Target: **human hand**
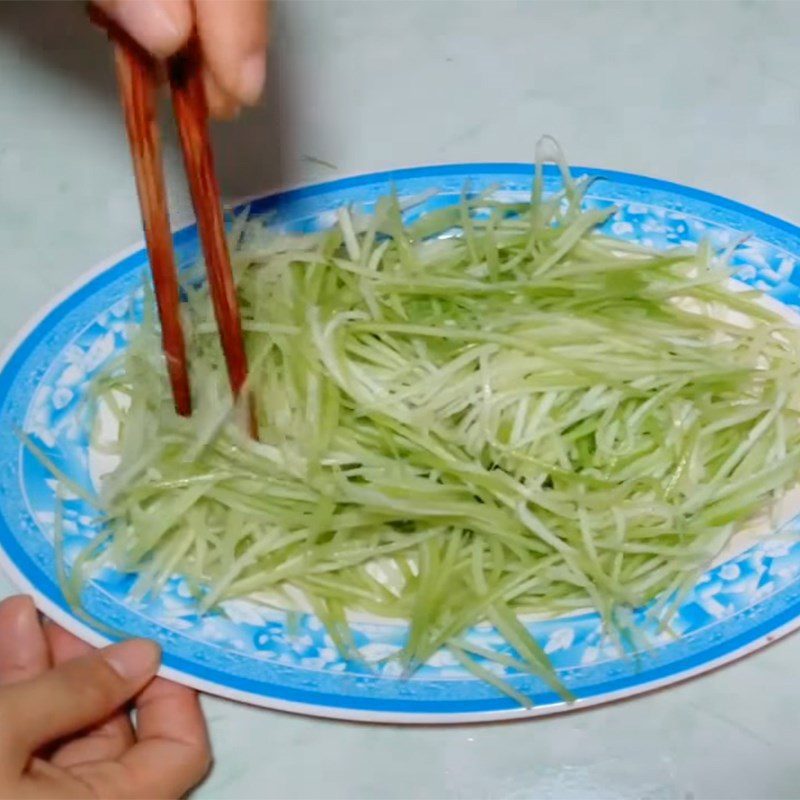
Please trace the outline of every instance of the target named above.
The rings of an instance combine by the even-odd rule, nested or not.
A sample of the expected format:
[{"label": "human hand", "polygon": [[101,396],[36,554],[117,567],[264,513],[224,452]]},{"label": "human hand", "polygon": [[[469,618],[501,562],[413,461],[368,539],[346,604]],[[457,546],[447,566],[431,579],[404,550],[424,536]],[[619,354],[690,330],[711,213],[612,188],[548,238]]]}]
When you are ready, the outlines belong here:
[{"label": "human hand", "polygon": [[[18,596],[0,602],[0,800],[59,800],[137,798],[179,798],[202,779],[210,766],[210,751],[204,718],[195,692],[154,676],[161,658],[157,644],[144,640],[131,640],[97,651],[54,624],[41,625],[30,597]],[[135,730],[127,712],[130,703],[137,713]]]},{"label": "human hand", "polygon": [[216,117],[227,118],[237,115],[242,105],[254,105],[261,94],[265,78],[267,37],[267,0],[94,0],[95,4],[124,29],[146,49],[158,58],[167,58],[184,46],[195,25],[203,57],[203,78],[210,112]]}]

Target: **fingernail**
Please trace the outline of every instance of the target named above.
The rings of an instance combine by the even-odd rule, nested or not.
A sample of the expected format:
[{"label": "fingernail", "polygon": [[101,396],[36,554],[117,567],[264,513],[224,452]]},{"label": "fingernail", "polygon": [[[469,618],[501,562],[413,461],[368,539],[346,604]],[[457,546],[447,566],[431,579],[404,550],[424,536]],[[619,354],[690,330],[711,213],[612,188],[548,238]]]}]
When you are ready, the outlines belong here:
[{"label": "fingernail", "polygon": [[106,648],[101,651],[102,656],[117,673],[126,681],[138,680],[156,673],[160,660],[160,648],[152,641],[141,639],[135,639],[116,644]]},{"label": "fingernail", "polygon": [[183,42],[185,36],[177,17],[180,10],[177,4],[160,0],[122,0],[113,5],[111,13],[120,25],[144,47],[155,55],[165,57],[171,55]]},{"label": "fingernail", "polygon": [[253,105],[258,101],[264,85],[266,72],[266,61],[264,51],[259,51],[246,58],[240,69],[237,96],[244,104]]},{"label": "fingernail", "polygon": [[34,603],[29,596],[19,596],[8,600],[6,609],[9,614],[8,633],[8,640],[14,642],[14,649],[19,660],[26,660],[30,656],[37,653],[41,648],[42,637],[40,624]]}]

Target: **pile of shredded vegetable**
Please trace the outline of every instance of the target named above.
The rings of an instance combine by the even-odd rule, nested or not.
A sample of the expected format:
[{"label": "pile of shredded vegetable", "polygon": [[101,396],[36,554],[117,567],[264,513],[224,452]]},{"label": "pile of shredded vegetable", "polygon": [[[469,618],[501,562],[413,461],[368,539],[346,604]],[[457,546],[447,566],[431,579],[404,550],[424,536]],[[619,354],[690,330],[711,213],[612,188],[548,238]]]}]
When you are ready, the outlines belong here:
[{"label": "pile of shredded vegetable", "polygon": [[[409,673],[444,646],[472,671],[510,692],[486,666],[486,658],[531,671],[558,686],[549,661],[520,620],[520,615],[557,615],[594,607],[612,626],[616,609],[638,607],[658,597],[664,614],[742,526],[797,480],[800,457],[800,334],[754,292],[732,282],[725,255],[708,248],[660,252],[610,238],[595,231],[615,210],[581,207],[586,185],[563,171],[564,192],[545,197],[540,166],[530,200],[509,202],[465,190],[459,202],[415,216],[413,204],[388,195],[370,213],[341,207],[334,228],[296,237],[272,232],[266,219],[238,217],[232,233],[233,259],[260,425],[260,442],[249,439],[231,403],[209,295],[203,282],[187,280],[186,315],[196,412],[188,421],[174,414],[152,307],[126,353],[95,383],[96,398],[120,423],[114,443],[95,443],[119,456],[119,467],[105,480],[99,501],[108,526],[77,563],[72,580],[75,591],[97,561],[138,574],[134,596],[158,592],[175,573],[184,576],[205,612],[235,597],[317,612],[342,653],[358,659],[346,618],[353,611],[408,621],[408,638],[399,658]],[[468,640],[470,627],[492,622],[519,656],[515,659],[483,651]]]}]

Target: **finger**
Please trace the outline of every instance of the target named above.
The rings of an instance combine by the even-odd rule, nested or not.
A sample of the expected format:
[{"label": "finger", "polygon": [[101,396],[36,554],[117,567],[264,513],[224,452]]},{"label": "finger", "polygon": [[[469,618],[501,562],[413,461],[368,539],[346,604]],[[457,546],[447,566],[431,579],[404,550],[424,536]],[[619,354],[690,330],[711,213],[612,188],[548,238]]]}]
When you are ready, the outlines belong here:
[{"label": "finger", "polygon": [[50,667],[48,647],[33,600],[27,596],[16,596],[7,599],[0,603],[0,685],[22,681],[37,677]]},{"label": "finger", "polygon": [[[107,760],[115,760],[132,747],[135,741],[133,729],[127,710],[115,713],[104,722],[88,731],[85,735],[71,740],[57,749],[51,756],[51,763],[62,768],[69,768],[79,764]],[[45,634],[49,644],[53,662],[56,666],[67,661],[84,656],[94,651],[92,647],[55,624],[47,624],[45,628]]]},{"label": "finger", "polygon": [[173,54],[187,42],[192,30],[192,10],[189,0],[95,0],[96,5],[123,28],[148,51],[158,58],[165,58]]},{"label": "finger", "polygon": [[130,640],[61,664],[38,677],[0,689],[0,745],[8,754],[11,762],[22,767],[30,755],[44,745],[103,721],[128,701],[150,681],[158,667],[160,652],[157,644],[144,640]]},{"label": "finger", "polygon": [[65,769],[71,769],[80,765],[118,760],[135,745],[135,736],[128,716],[120,713],[114,715],[100,726],[90,731],[84,736],[70,740],[55,751],[50,758],[50,762],[55,766]]},{"label": "finger", "polygon": [[65,662],[93,653],[95,648],[70,633],[55,623],[47,622],[44,627],[44,634],[50,650],[53,665],[57,666]]},{"label": "finger", "polygon": [[265,79],[266,67],[267,27],[266,0],[196,0],[196,25],[205,62],[222,90],[242,104],[253,105],[261,95]]},{"label": "finger", "polygon": [[196,692],[161,679],[155,679],[137,700],[139,742],[118,761],[82,765],[70,771],[86,785],[90,786],[98,797],[174,798],[183,796],[203,779],[211,763],[209,743],[205,723]]},{"label": "finger", "polygon": [[15,793],[14,800],[41,800],[45,798],[59,798],[59,800],[86,800],[90,787],[79,779],[68,774],[62,769],[53,765],[46,759],[39,757],[33,757],[26,766],[24,777],[19,783],[19,789]]},{"label": "finger", "polygon": [[141,796],[161,796],[158,792],[177,797],[181,796],[203,779],[211,766],[211,751],[206,724],[197,692],[163,679],[155,679],[136,700],[138,742],[120,761],[137,780],[137,790]]},{"label": "finger", "polygon": [[213,75],[206,66],[204,67],[202,74],[205,93],[209,112],[214,118],[228,120],[236,117],[239,113],[241,109],[240,103],[233,98],[220,87]]}]

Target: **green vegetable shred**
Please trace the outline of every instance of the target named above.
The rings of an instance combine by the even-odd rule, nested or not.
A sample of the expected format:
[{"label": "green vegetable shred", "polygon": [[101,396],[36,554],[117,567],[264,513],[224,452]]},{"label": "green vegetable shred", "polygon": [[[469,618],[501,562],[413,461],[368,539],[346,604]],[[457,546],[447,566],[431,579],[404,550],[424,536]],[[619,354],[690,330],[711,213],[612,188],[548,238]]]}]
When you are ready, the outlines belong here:
[{"label": "green vegetable shred", "polygon": [[[196,413],[188,420],[174,414],[152,302],[127,351],[94,383],[95,406],[114,416],[119,434],[94,444],[119,458],[97,501],[107,522],[103,542],[91,544],[70,577],[74,596],[99,562],[138,574],[133,595],[156,594],[175,573],[185,577],[204,613],[235,597],[316,612],[345,656],[359,658],[347,622],[354,612],[408,621],[408,637],[398,657],[408,675],[443,647],[481,678],[528,702],[487,668],[487,659],[529,670],[566,696],[548,659],[523,623],[527,615],[554,616],[595,608],[618,634],[618,612],[661,599],[654,607],[667,625],[670,610],[739,529],[795,483],[800,465],[800,334],[757,293],[731,280],[728,257],[707,246],[663,252],[611,238],[597,230],[615,209],[583,206],[587,181],[574,181],[562,161],[563,191],[545,196],[539,164],[530,198],[503,200],[498,192],[464,193],[458,201],[425,213],[394,195],[382,198],[370,213],[343,206],[330,230],[304,235],[278,235],[264,218],[239,215],[230,235],[261,440],[250,440],[229,392],[208,290],[193,271],[187,276],[185,312]],[[491,623],[513,648],[515,658],[478,649],[467,636],[481,622]]]}]

